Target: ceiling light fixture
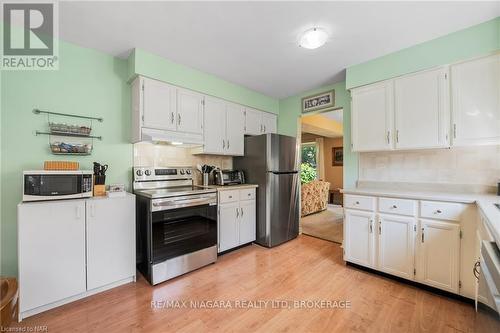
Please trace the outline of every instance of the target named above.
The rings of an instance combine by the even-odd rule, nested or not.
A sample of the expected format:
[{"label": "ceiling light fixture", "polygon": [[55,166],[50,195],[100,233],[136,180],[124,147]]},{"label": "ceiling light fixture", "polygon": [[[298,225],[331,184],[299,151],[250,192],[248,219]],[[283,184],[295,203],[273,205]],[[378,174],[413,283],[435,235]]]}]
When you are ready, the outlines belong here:
[{"label": "ceiling light fixture", "polygon": [[321,28],[316,27],[305,31],[301,36],[299,42],[299,46],[309,49],[315,49],[320,47],[324,45],[328,39],[328,35],[325,30]]}]

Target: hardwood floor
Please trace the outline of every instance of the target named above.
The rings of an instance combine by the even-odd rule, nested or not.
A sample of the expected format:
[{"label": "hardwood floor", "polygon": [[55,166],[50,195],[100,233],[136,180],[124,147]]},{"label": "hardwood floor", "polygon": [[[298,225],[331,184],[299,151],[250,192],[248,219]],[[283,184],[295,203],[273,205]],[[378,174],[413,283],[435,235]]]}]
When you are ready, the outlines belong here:
[{"label": "hardwood floor", "polygon": [[[141,276],[138,281],[52,310],[27,319],[16,325],[20,327],[46,326],[49,332],[211,332],[215,331],[246,332],[473,332],[475,312],[472,305],[442,296],[386,278],[344,265],[342,258],[342,250],[338,244],[303,235],[294,240],[271,250],[254,245],[224,255],[214,264],[154,287],[150,286]],[[244,308],[228,308],[224,309],[164,308],[152,308],[152,302],[163,300],[205,301],[216,300],[222,301],[299,300],[351,301],[350,309]]]}]

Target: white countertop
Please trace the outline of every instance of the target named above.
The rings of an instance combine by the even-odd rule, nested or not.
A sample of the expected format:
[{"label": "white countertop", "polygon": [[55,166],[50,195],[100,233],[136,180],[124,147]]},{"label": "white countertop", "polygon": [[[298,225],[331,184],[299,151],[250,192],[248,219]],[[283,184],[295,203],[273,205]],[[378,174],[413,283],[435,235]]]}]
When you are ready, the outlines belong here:
[{"label": "white countertop", "polygon": [[341,192],[345,194],[366,195],[384,197],[392,197],[422,200],[428,200],[454,202],[465,203],[469,204],[476,203],[484,215],[487,219],[488,226],[497,243],[500,244],[500,210],[493,203],[500,203],[500,197],[493,194],[485,194],[463,193],[428,191],[418,191],[400,190],[363,187],[361,188],[341,189]]},{"label": "white countertop", "polygon": [[223,185],[225,186],[219,185],[209,185],[205,186],[201,185],[196,185],[203,188],[207,188],[216,189],[217,191],[234,190],[239,189],[256,188],[259,186],[255,184],[237,184],[235,185]]}]

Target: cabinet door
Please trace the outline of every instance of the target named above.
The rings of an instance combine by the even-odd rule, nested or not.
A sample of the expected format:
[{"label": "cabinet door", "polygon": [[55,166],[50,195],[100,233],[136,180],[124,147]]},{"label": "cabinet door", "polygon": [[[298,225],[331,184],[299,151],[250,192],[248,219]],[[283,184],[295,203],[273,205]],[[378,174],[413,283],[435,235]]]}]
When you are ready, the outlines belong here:
[{"label": "cabinet door", "polygon": [[244,133],[245,119],[243,111],[241,106],[235,104],[227,103],[226,122],[226,154],[235,156],[240,155],[240,156],[244,155]]},{"label": "cabinet door", "polygon": [[262,113],[262,118],[263,132],[266,133],[276,133],[277,131],[277,116],[274,114],[272,114],[265,112]]},{"label": "cabinet door", "polygon": [[240,229],[239,233],[240,237],[239,242],[240,244],[244,244],[249,243],[255,241],[256,237],[256,204],[255,200],[242,200],[240,203]]},{"label": "cabinet door", "polygon": [[453,145],[470,145],[493,144],[500,144],[500,54],[487,57],[459,64],[452,66],[451,73],[452,101]]},{"label": "cabinet door", "polygon": [[226,103],[221,100],[213,98],[206,98],[205,103],[204,132],[204,153],[210,153],[223,154],[225,150],[226,145],[225,141],[226,135]]},{"label": "cabinet door", "polygon": [[345,247],[345,260],[350,262],[369,267],[374,267],[374,214],[371,213],[345,209],[345,231],[344,235]]},{"label": "cabinet door", "polygon": [[176,108],[176,89],[175,87],[159,81],[143,78],[143,126],[148,128],[170,130],[175,130],[176,128],[175,116]]},{"label": "cabinet door", "polygon": [[245,111],[245,134],[250,135],[259,135],[263,133],[262,118],[262,112],[254,109],[246,108]]},{"label": "cabinet door", "polygon": [[177,131],[187,133],[201,134],[203,125],[203,102],[204,96],[193,91],[182,89],[177,89]]},{"label": "cabinet door", "polygon": [[459,224],[450,222],[427,220],[420,220],[419,243],[419,250],[418,259],[420,268],[417,271],[417,279],[421,282],[451,292],[458,293],[459,265],[460,241],[460,228]]},{"label": "cabinet door", "polygon": [[239,245],[239,217],[240,213],[239,208],[239,203],[237,202],[225,204],[219,206],[219,253],[235,247]]},{"label": "cabinet door", "polygon": [[448,101],[449,91],[446,69],[442,68],[441,69],[426,71],[394,79],[395,103],[394,111],[395,109],[396,149],[412,149],[446,147],[449,146],[449,105]]},{"label": "cabinet door", "polygon": [[68,200],[66,201],[56,201],[22,204],[18,206],[18,234],[20,297],[20,311],[22,312],[86,292],[85,254],[85,200]]},{"label": "cabinet door", "polygon": [[389,215],[380,215],[379,221],[378,257],[378,268],[383,271],[390,274],[399,276],[408,279],[413,279],[414,275],[414,252],[416,220],[413,218],[401,217]]},{"label": "cabinet door", "polygon": [[107,198],[91,199],[87,201],[86,213],[87,219],[86,227],[87,233],[87,288],[89,290],[107,285],[135,275],[135,199],[131,194],[125,197],[117,198]]},{"label": "cabinet door", "polygon": [[376,151],[389,150],[393,147],[392,140],[393,102],[393,81],[386,81],[352,90],[352,137],[353,151]]}]

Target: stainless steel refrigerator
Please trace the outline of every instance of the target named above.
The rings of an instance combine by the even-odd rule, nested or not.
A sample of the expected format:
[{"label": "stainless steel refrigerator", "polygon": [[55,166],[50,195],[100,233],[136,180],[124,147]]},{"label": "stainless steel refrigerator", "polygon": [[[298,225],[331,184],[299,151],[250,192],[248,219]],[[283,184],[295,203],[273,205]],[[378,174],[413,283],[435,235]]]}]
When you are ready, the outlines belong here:
[{"label": "stainless steel refrigerator", "polygon": [[264,134],[264,135],[245,137],[245,156],[233,158],[233,168],[244,172],[246,182],[260,185],[257,189],[257,228],[256,243],[268,247],[276,246],[297,237],[299,229],[299,189],[298,152],[295,137],[273,134]]}]

